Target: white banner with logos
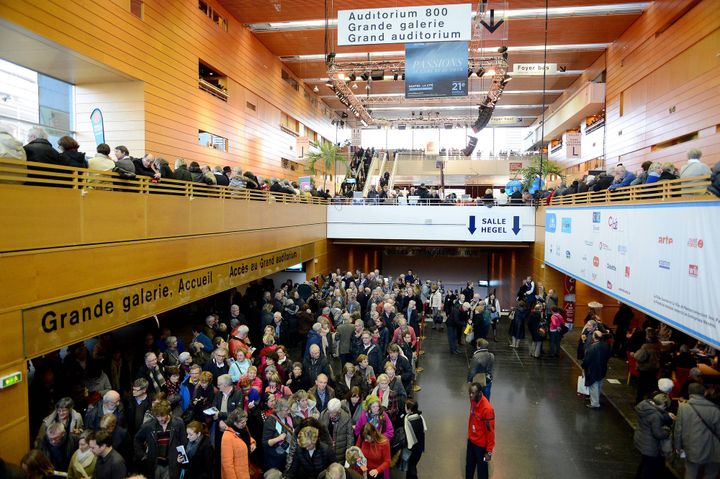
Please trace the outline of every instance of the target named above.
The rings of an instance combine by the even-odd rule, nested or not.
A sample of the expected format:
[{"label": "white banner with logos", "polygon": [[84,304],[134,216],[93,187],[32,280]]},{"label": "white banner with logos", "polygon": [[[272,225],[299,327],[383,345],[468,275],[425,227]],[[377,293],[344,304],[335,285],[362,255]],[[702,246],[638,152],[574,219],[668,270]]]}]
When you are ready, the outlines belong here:
[{"label": "white banner with logos", "polygon": [[344,10],[338,11],[338,46],[348,46],[372,44],[386,44],[453,41],[471,41],[471,3],[463,4],[434,5],[409,7]]},{"label": "white banner with logos", "polygon": [[604,207],[548,208],[546,214],[545,263],[577,279],[713,346],[720,349],[720,263],[720,202],[703,202]]}]

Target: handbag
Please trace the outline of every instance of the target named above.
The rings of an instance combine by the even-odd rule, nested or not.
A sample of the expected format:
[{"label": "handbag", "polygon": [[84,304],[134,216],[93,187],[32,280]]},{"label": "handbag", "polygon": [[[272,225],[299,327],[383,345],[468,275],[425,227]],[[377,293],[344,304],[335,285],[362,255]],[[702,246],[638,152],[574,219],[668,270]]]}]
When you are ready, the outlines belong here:
[{"label": "handbag", "polygon": [[474,340],[474,331],[471,330],[470,332],[465,335],[465,340],[466,344],[472,344]]},{"label": "handbag", "polygon": [[390,444],[391,451],[398,451],[407,448],[407,439],[406,434],[404,428],[396,428],[393,437]]},{"label": "handbag", "polygon": [[589,396],[589,388],[585,385],[585,381],[584,376],[580,375],[582,376],[578,376],[577,383],[577,393],[578,395]]}]

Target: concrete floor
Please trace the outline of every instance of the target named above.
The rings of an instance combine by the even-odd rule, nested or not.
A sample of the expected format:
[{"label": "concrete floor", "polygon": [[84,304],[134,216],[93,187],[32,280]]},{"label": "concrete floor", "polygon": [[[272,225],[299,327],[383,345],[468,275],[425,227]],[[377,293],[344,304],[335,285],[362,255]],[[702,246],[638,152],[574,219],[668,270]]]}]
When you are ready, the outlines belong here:
[{"label": "concrete floor", "polygon": [[[619,413],[603,399],[603,407],[599,410],[586,409],[584,400],[576,396],[576,383],[580,370],[565,354],[559,359],[535,359],[529,356],[524,342],[517,350],[509,348],[506,338],[507,325],[504,321],[499,327],[499,342],[490,344],[490,350],[495,354],[496,368],[491,397],[496,413],[496,448],[491,465],[493,478],[610,478],[617,479],[634,477],[640,457],[632,445],[632,429]],[[421,364],[424,369],[417,381],[423,388],[416,396],[428,424],[427,447],[419,465],[420,478],[464,478],[467,423],[469,408],[466,380],[468,359],[465,355],[449,355],[446,333],[434,332],[428,325]]]}]

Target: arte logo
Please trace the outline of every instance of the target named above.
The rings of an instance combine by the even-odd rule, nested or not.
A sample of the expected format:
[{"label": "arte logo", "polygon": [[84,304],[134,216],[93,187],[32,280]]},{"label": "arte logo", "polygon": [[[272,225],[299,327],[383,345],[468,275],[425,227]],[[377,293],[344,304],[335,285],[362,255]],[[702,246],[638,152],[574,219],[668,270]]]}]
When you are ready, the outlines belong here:
[{"label": "arte logo", "polygon": [[669,270],[671,269],[671,265],[670,261],[663,260],[659,260],[659,268]]},{"label": "arte logo", "polygon": [[608,263],[606,263],[606,268],[611,271],[616,271],[616,266],[612,264]]},{"label": "arte logo", "polygon": [[613,288],[613,283],[609,281],[607,281],[607,289],[612,290]]},{"label": "arte logo", "polygon": [[556,215],[553,213],[547,213],[546,218],[546,231],[550,233],[554,233],[556,230]]},{"label": "arte logo", "polygon": [[698,265],[694,264],[689,264],[689,266],[688,273],[690,277],[698,277]]},{"label": "arte logo", "polygon": [[600,242],[599,244],[599,248],[602,252],[603,250],[607,251],[610,251],[610,248],[608,244],[603,242]]},{"label": "arte logo", "polygon": [[568,250],[566,250],[565,253],[565,255],[567,259],[571,259],[571,252]]},{"label": "arte logo", "polygon": [[562,233],[565,233],[570,234],[572,231],[572,218],[567,217],[563,217],[561,221],[561,229]]},{"label": "arte logo", "polygon": [[618,245],[618,247],[617,249],[619,254],[622,255],[626,255],[627,253],[627,246],[623,245]]},{"label": "arte logo", "polygon": [[690,248],[697,248],[702,249],[704,245],[704,241],[702,239],[696,238],[690,238],[689,240],[688,238],[687,246]]},{"label": "arte logo", "polygon": [[608,219],[608,225],[610,229],[614,230],[618,230],[618,224],[619,222],[617,218],[612,216],[611,215]]},{"label": "arte logo", "polygon": [[669,245],[673,244],[673,238],[668,236],[660,236],[658,239],[658,243],[660,244]]},{"label": "arte logo", "polygon": [[631,270],[629,266],[625,266],[625,276],[626,278],[630,278],[631,272]]},{"label": "arte logo", "polygon": [[597,268],[598,266],[599,268],[599,258],[598,256],[594,256],[593,259],[593,266]]}]

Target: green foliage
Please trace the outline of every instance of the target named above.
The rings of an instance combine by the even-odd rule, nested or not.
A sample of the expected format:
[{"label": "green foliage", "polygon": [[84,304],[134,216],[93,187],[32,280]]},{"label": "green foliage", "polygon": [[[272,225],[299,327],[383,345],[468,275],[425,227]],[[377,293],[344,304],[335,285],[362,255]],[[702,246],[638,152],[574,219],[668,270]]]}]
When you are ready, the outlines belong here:
[{"label": "green foliage", "polygon": [[[530,163],[516,172],[515,178],[523,177],[522,178],[523,189],[530,189],[534,180],[540,176],[540,156],[537,156],[532,159]],[[566,176],[562,171],[561,167],[555,162],[543,159],[542,166],[542,177],[543,181],[547,179],[548,176],[553,175],[559,176],[564,181]]]},{"label": "green foliage", "polygon": [[306,170],[315,176],[321,169],[323,174],[323,191],[326,187],[326,182],[329,176],[331,178],[337,161],[344,164],[348,170],[348,160],[340,152],[338,146],[330,142],[311,142],[311,145],[317,149],[307,154]]}]

